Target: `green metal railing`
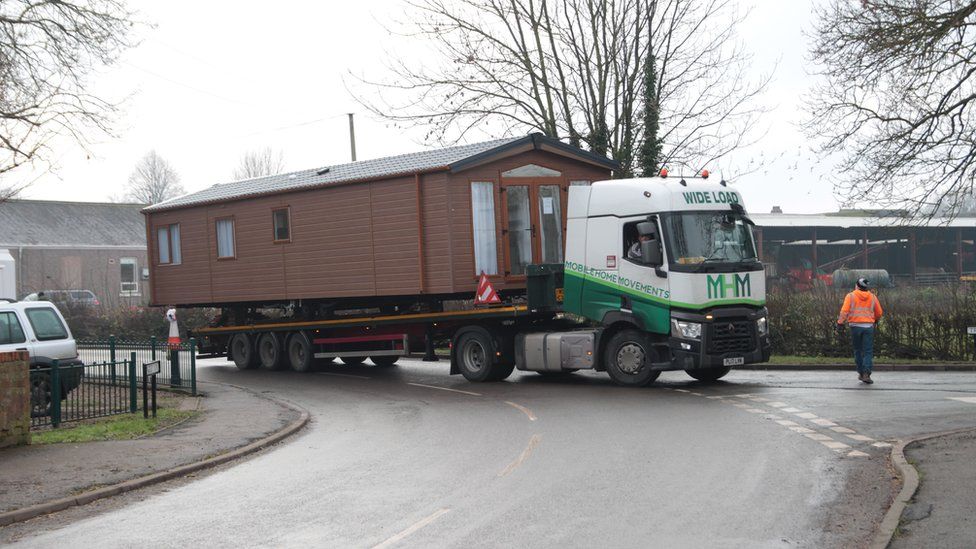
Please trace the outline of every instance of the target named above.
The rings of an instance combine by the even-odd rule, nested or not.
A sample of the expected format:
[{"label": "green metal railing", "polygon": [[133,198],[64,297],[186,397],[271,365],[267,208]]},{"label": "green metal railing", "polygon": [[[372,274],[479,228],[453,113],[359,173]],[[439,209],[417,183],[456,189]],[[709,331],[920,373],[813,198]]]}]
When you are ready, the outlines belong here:
[{"label": "green metal railing", "polygon": [[131,353],[127,360],[98,362],[82,365],[71,365],[63,366],[56,360],[48,368],[34,368],[30,370],[31,428],[46,426],[58,427],[61,423],[95,418],[137,411],[137,387],[135,353]]},{"label": "green metal railing", "polygon": [[[193,395],[197,394],[195,339],[191,338],[177,346],[171,346],[165,342],[159,342],[156,337],[143,340],[116,339],[113,335],[105,339],[77,339],[78,355],[85,363],[116,362],[119,356],[124,358],[133,353],[138,364],[161,360],[161,372],[156,378],[161,385],[168,385],[168,389],[188,392]],[[141,369],[134,375],[141,376]]]}]

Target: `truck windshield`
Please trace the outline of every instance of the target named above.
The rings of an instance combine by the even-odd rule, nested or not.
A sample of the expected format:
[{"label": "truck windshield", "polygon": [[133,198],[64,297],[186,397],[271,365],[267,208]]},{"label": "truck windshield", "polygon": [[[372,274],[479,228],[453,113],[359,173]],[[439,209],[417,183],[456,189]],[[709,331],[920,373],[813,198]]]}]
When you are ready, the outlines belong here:
[{"label": "truck windshield", "polygon": [[728,211],[698,211],[696,212],[679,212],[662,215],[662,223],[666,238],[668,254],[672,263],[679,265],[698,265],[709,262],[732,263],[758,261],[750,225],[741,214]]}]

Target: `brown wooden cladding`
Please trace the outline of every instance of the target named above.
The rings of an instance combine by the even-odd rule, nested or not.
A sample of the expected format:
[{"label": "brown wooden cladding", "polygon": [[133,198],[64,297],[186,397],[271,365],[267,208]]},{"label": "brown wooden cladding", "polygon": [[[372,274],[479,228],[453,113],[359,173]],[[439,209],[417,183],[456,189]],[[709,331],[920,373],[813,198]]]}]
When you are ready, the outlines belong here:
[{"label": "brown wooden cladding", "polygon": [[[344,184],[310,190],[147,214],[150,242],[152,303],[186,305],[396,295],[470,293],[475,290],[470,181],[494,183],[498,266],[503,269],[501,172],[532,163],[562,172],[562,177],[548,181],[566,187],[569,181],[607,179],[610,171],[583,162],[542,151],[529,151],[456,173],[434,172],[411,176],[360,183]],[[182,263],[178,265],[158,265],[157,228],[174,223],[180,224]],[[235,221],[235,259],[217,259],[216,221],[229,218]],[[274,242],[272,211],[286,206],[290,211],[290,242]],[[493,276],[497,289],[524,288],[524,280]],[[565,218],[566,207],[564,191],[562,212]]]}]

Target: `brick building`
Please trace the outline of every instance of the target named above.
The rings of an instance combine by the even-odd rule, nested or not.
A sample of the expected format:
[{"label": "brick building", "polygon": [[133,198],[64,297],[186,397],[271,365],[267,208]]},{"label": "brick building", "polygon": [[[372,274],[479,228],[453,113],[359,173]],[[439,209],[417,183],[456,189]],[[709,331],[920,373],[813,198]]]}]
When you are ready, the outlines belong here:
[{"label": "brick building", "polygon": [[148,276],[146,257],[146,234],[144,218],[140,211],[143,206],[136,204],[90,203],[29,200],[13,200],[0,204],[0,255],[5,251],[13,258],[16,296],[0,296],[21,298],[33,292],[57,290],[91,290],[105,306],[142,305],[148,301]]}]

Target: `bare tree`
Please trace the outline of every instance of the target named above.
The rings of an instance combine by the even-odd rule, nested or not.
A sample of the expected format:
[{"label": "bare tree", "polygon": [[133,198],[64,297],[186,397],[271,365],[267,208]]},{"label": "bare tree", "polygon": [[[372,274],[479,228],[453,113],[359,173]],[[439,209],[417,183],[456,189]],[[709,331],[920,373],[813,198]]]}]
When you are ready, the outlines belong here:
[{"label": "bare tree", "polygon": [[[638,155],[651,163],[679,165],[695,169],[742,145],[762,110],[752,102],[765,87],[769,77],[748,78],[749,58],[734,35],[742,17],[732,0],[457,0],[410,0],[414,18],[407,32],[432,44],[437,56],[413,63],[398,59],[389,68],[392,78],[362,81],[376,87],[376,97],[360,99],[366,108],[397,123],[428,127],[428,138],[441,142],[457,142],[474,129],[507,135],[536,131],[609,155],[622,163],[621,176],[638,172]],[[658,127],[657,143],[642,150],[646,127]],[[653,109],[643,109],[647,96],[656,102]],[[648,125],[641,121],[649,115],[657,118]],[[656,88],[645,94],[645,82]]]},{"label": "bare tree", "polygon": [[150,151],[139,162],[129,177],[125,195],[125,199],[142,204],[155,204],[180,195],[185,192],[179,181],[179,177],[174,168],[154,151]]},{"label": "bare tree", "polygon": [[973,196],[976,156],[976,2],[957,0],[864,0],[857,2],[833,0],[817,12],[818,22],[812,58],[819,63],[822,79],[811,99],[810,135],[822,138],[822,151],[841,154],[843,158],[836,187],[839,196],[847,203],[873,203],[882,207],[907,209],[915,221],[934,214],[953,217],[968,206],[967,198]]},{"label": "bare tree", "polygon": [[53,142],[62,137],[86,146],[93,135],[106,134],[116,106],[88,92],[89,77],[98,68],[113,63],[131,44],[129,37],[133,24],[132,15],[126,8],[123,0],[1,0],[0,5],[0,179],[0,188],[9,194],[20,190],[25,184],[10,182],[13,170],[26,164],[50,165]]},{"label": "bare tree", "polygon": [[233,173],[233,178],[237,180],[247,179],[270,175],[275,175],[281,173],[284,169],[283,153],[280,151],[275,151],[268,147],[261,149],[249,151],[243,155],[238,166]]}]

